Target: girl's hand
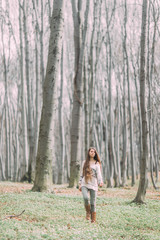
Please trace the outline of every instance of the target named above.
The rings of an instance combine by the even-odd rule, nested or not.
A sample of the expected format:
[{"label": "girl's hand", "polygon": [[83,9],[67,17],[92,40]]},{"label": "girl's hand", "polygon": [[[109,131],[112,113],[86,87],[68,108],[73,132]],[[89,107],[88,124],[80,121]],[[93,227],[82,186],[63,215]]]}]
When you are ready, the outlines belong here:
[{"label": "girl's hand", "polygon": [[103,186],[103,182],[102,181],[99,185],[101,188]]},{"label": "girl's hand", "polygon": [[81,185],[79,185],[79,191],[81,191]]}]

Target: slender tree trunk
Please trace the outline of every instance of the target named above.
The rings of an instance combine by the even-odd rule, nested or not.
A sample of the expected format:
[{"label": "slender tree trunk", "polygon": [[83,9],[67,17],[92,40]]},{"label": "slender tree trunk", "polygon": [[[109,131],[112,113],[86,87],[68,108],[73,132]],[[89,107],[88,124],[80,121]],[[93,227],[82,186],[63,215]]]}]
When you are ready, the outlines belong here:
[{"label": "slender tree trunk", "polygon": [[127,168],[127,156],[128,140],[127,127],[127,123],[126,118],[127,120],[126,107],[126,81],[125,66],[123,68],[123,131],[122,129],[123,133],[123,144],[122,161],[122,186],[125,186],[127,178],[126,176]]},{"label": "slender tree trunk", "polygon": [[35,112],[34,129],[34,147],[33,160],[31,164],[31,169],[32,169],[31,173],[30,180],[33,181],[35,177],[35,172],[36,158],[38,145],[39,129],[39,117],[40,105],[39,101],[40,99],[39,97],[40,93],[40,89],[39,72],[39,65],[38,52],[38,48],[37,44],[38,40],[38,34],[37,27],[36,25],[35,38],[35,71],[36,85],[36,89],[35,106]]},{"label": "slender tree trunk", "polygon": [[58,184],[62,184],[64,180],[64,169],[65,153],[65,146],[64,129],[63,112],[63,84],[64,79],[63,68],[64,68],[63,61],[64,61],[63,54],[63,48],[62,46],[62,50],[61,65],[61,84],[60,89],[59,106],[59,124],[60,140],[60,158],[59,158],[60,160],[58,166],[59,164],[58,173]]},{"label": "slender tree trunk", "polygon": [[108,146],[108,150],[109,152],[108,157],[109,155],[107,166],[108,164],[110,174],[109,175],[107,178],[107,187],[113,187],[113,174],[114,176],[115,187],[119,185],[118,179],[117,164],[115,151],[114,140],[114,118],[113,114],[112,97],[112,87],[111,89],[112,83],[112,53],[110,28],[112,20],[113,14],[115,10],[116,1],[114,1],[114,7],[113,7],[111,15],[109,17],[108,10],[107,1],[105,1],[105,9],[106,17],[107,33],[106,37],[107,37],[106,45],[106,49],[107,50],[107,46],[109,50],[107,51],[106,51],[106,67],[108,76],[108,87],[109,115],[109,127]]},{"label": "slender tree trunk", "polygon": [[114,167],[114,176],[115,186],[119,186],[118,179],[117,165],[116,158],[114,144],[114,119],[113,112],[112,92],[112,87],[111,89],[112,84],[111,67],[112,69],[111,62],[112,54],[111,49],[111,45],[109,33],[108,31],[109,50],[109,74],[108,78],[109,84],[108,90],[109,102],[109,116],[110,136],[109,134],[110,141],[109,139],[110,145],[110,155],[112,163]]},{"label": "slender tree trunk", "polygon": [[1,21],[1,26],[2,43],[2,52],[3,70],[3,74],[5,86],[4,106],[4,110],[5,124],[5,150],[6,154],[5,163],[5,179],[8,180],[9,180],[9,171],[10,162],[9,140],[9,120],[8,115],[9,117],[8,110],[9,112],[8,97],[8,86],[7,71],[7,67],[5,51],[4,38],[4,23],[5,22]]},{"label": "slender tree trunk", "polygon": [[[110,123],[110,119],[107,115],[105,120],[106,126],[106,130],[105,135],[106,141],[105,145],[106,145],[105,153],[106,159],[106,165],[107,171],[106,169],[107,186],[108,188],[113,187],[113,164],[111,152],[110,134],[110,129],[109,131]],[[109,63],[110,61],[111,56],[109,55],[112,55],[107,52],[107,45],[106,48],[106,57],[107,55],[106,62],[106,70],[109,77],[109,75],[110,67],[111,67]],[[110,79],[111,78],[109,78],[108,85],[108,90],[109,106],[109,115],[110,113],[110,107],[111,101],[110,90],[111,84],[109,83]]]},{"label": "slender tree trunk", "polygon": [[94,146],[93,134],[94,122],[94,105],[95,101],[94,100],[95,94],[95,90],[94,83],[95,85],[94,68],[94,60],[93,56],[94,46],[93,47],[94,38],[96,27],[96,20],[97,4],[95,0],[94,5],[94,9],[93,16],[94,14],[93,28],[91,36],[90,51],[89,56],[90,74],[90,79],[88,91],[88,97],[89,115],[89,146]]},{"label": "slender tree trunk", "polygon": [[156,118],[156,127],[155,125],[156,129],[156,143],[157,143],[155,147],[156,147],[156,154],[157,152],[156,163],[157,163],[156,166],[156,182],[158,182],[159,176],[159,171],[160,167],[159,164],[160,152],[159,147],[160,143],[159,130],[160,130],[159,127],[158,121]]},{"label": "slender tree trunk", "polygon": [[81,0],[78,1],[79,7],[79,13],[77,13],[74,0],[72,0],[73,13],[74,23],[74,31],[75,53],[75,71],[74,86],[73,105],[72,116],[71,137],[71,153],[70,172],[70,176],[69,187],[74,187],[75,183],[76,180],[79,174],[80,166],[80,161],[78,158],[78,146],[80,134],[80,124],[81,116],[82,94],[82,78],[83,60],[85,47],[87,28],[88,21],[89,5],[89,0],[87,0],[86,5],[85,19],[83,36],[82,43],[81,45],[80,42],[81,42],[80,37],[81,30],[80,23],[80,14],[81,4],[82,4]]},{"label": "slender tree trunk", "polygon": [[4,161],[3,160],[3,156],[2,149],[3,143],[2,145],[3,141],[3,133],[4,119],[5,115],[4,117],[5,111],[5,107],[3,107],[1,116],[1,121],[0,132],[1,130],[0,135],[0,166],[1,176],[0,178],[2,181],[7,179],[5,179],[5,172],[4,174],[5,167],[4,163],[6,162]]},{"label": "slender tree trunk", "polygon": [[140,101],[141,107],[142,127],[142,157],[140,160],[140,178],[139,185],[136,197],[135,196],[134,202],[141,203],[143,203],[145,198],[146,191],[147,185],[147,170],[148,150],[148,144],[147,137],[148,133],[147,124],[146,101],[145,103],[146,92],[146,88],[145,90],[146,85],[145,70],[145,49],[146,43],[145,45],[146,39],[146,30],[147,10],[147,0],[143,0],[142,11],[142,21],[141,36],[141,40],[140,47],[141,45],[140,64]]},{"label": "slender tree trunk", "polygon": [[149,89],[148,106],[148,116],[149,134],[149,138],[150,162],[150,170],[152,183],[154,188],[157,189],[156,184],[154,180],[153,171],[154,165],[153,167],[155,161],[153,152],[154,144],[153,142],[155,141],[153,136],[154,118],[153,113],[153,109],[152,96],[151,98],[152,92],[152,79],[154,64],[155,43],[156,35],[157,24],[155,20],[154,24],[154,28],[152,45],[151,58],[151,67],[149,68],[150,63],[149,60],[150,59],[149,44],[150,22],[150,4],[149,2],[148,13],[148,35],[147,44],[148,49],[147,66],[147,77]]},{"label": "slender tree trunk", "polygon": [[[136,91],[137,106],[138,112],[138,117],[139,129],[138,133],[139,131],[139,135],[138,138],[139,136],[138,152],[138,160],[141,159],[142,153],[142,127],[141,114],[140,101],[139,94],[139,90],[137,80],[137,75],[136,71],[137,73],[135,66],[133,62],[133,59],[131,59],[132,63],[132,65],[134,72],[134,79]],[[140,161],[136,162],[139,163],[139,162]]]},{"label": "slender tree trunk", "polygon": [[19,1],[19,28],[20,46],[20,69],[21,87],[21,103],[22,107],[21,108],[22,110],[21,114],[22,128],[23,146],[23,155],[21,163],[21,168],[20,166],[21,171],[20,175],[21,177],[25,175],[27,168],[27,144],[28,146],[27,139],[27,134],[26,117],[26,112],[25,95],[25,84],[24,73],[23,68],[24,70],[23,53],[23,48],[22,25],[22,16],[21,12],[22,12],[21,8],[21,4],[20,0]]},{"label": "slender tree trunk", "polygon": [[8,135],[8,127],[9,129],[8,124],[8,116],[7,112],[8,114],[7,104],[5,107],[5,138],[6,152],[5,167],[5,179],[8,180],[9,176],[9,147],[8,138],[9,140]]},{"label": "slender tree trunk", "polygon": [[64,4],[64,0],[55,0],[53,4],[53,10],[51,24],[51,29],[49,45],[48,58],[47,69],[46,74],[43,91],[43,104],[40,125],[39,140],[38,145],[38,149],[36,161],[36,172],[34,184],[32,191],[51,191],[52,181],[52,161],[53,157],[52,153],[53,143],[53,109],[55,102],[55,94],[56,84],[58,80],[59,72],[59,65],[61,56],[64,19],[64,10],[63,6]]},{"label": "slender tree trunk", "polygon": [[40,62],[41,70],[42,86],[43,86],[45,78],[44,75],[44,55],[43,40],[44,30],[43,30],[44,28],[43,17],[44,19],[43,14],[43,10],[44,12],[43,7],[44,9],[43,4],[44,4],[43,2],[45,1],[41,0],[41,23],[40,38]]},{"label": "slender tree trunk", "polygon": [[[39,103],[40,98],[39,97],[41,94],[41,89],[43,89],[44,79],[44,67],[43,40],[43,15],[44,10],[43,9],[43,1],[41,0],[40,9],[40,14],[38,14],[39,7],[39,3],[32,0],[33,7],[35,14],[35,21],[34,19],[35,25],[35,64],[36,84],[36,92],[35,105],[36,111],[34,123],[34,142],[35,142],[34,146],[33,161],[32,160],[31,165],[30,170],[31,168],[30,176],[30,180],[33,180],[35,177],[35,164],[38,144],[39,128],[39,111],[41,108],[40,101]],[[39,39],[40,47],[40,61],[39,63],[38,50],[38,41]],[[39,77],[39,65],[40,67],[40,80]],[[41,24],[39,24],[39,17],[40,19]]]},{"label": "slender tree trunk", "polygon": [[17,111],[16,116],[16,123],[15,138],[15,146],[16,150],[14,151],[16,151],[14,159],[14,168],[13,181],[18,181],[18,168],[19,164],[20,152],[20,148],[19,133],[20,116],[20,111],[18,109],[20,109],[21,105],[20,99],[21,97],[21,90],[19,85],[18,92],[18,102],[17,100],[18,107]]},{"label": "slender tree trunk", "polygon": [[108,123],[107,118],[106,116],[105,123],[105,127],[106,125],[105,132],[105,173],[106,179],[104,180],[107,180],[107,187],[113,187],[113,179],[112,168],[110,167],[109,154],[109,146],[108,131]]},{"label": "slender tree trunk", "polygon": [[119,145],[119,135],[120,119],[120,102],[119,91],[119,87],[118,84],[116,88],[117,92],[117,102],[116,117],[116,135],[115,139],[116,151],[116,158],[117,164],[118,180],[119,184],[121,185],[121,173],[120,160]]},{"label": "slender tree trunk", "polygon": [[[26,0],[23,0],[23,27],[24,33],[25,51],[25,69],[27,88],[27,94],[28,112],[27,125],[29,141],[29,154],[28,173],[28,180],[30,183],[33,179],[32,178],[32,164],[34,160],[34,137],[33,118],[33,113],[32,109],[33,109],[32,105],[33,105],[31,96],[31,85],[29,65],[29,43],[27,30],[27,19],[28,5],[28,1],[26,4]],[[25,176],[22,176],[22,180],[23,178]]]},{"label": "slender tree trunk", "polygon": [[124,28],[124,33],[125,31],[124,38],[124,45],[123,43],[125,57],[126,65],[126,74],[128,86],[128,97],[129,111],[130,129],[130,157],[131,163],[132,181],[132,187],[135,183],[135,163],[134,154],[133,137],[133,121],[132,106],[130,84],[129,67],[129,63],[127,49],[127,42],[126,44],[127,36],[127,32],[126,28],[127,20],[127,7],[126,0],[125,1],[125,11]]},{"label": "slender tree trunk", "polygon": [[47,1],[48,5],[48,17],[49,21],[48,21],[50,24],[51,26],[51,14],[52,16],[51,7],[51,0],[49,0]]},{"label": "slender tree trunk", "polygon": [[9,145],[8,143],[9,150],[8,148],[9,154],[9,173],[8,180],[10,181],[12,180],[13,172],[13,155],[12,148],[13,136],[12,132],[13,133],[11,121],[12,118],[13,120],[13,116],[11,116],[11,111],[9,107],[9,104],[8,106],[8,117],[7,115],[8,119],[8,141]]},{"label": "slender tree trunk", "polygon": [[85,127],[84,135],[85,149],[84,153],[85,151],[85,155],[86,154],[89,147],[89,116],[88,101],[88,79],[86,75],[87,75],[87,72],[86,63],[84,60],[84,129]]}]

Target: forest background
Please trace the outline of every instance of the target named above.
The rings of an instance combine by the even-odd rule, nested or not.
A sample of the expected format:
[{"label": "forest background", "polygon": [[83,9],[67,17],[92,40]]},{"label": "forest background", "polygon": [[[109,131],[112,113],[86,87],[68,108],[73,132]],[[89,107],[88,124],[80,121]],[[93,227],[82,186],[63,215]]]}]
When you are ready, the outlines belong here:
[{"label": "forest background", "polygon": [[[104,1],[100,0],[88,1],[82,1],[65,1],[64,12],[64,25],[61,55],[59,63],[59,76],[56,82],[55,88],[52,125],[52,182],[60,184],[70,182],[71,187],[78,183],[78,178],[71,183],[71,175],[73,164],[79,170],[81,163],[85,158],[89,146],[95,146],[102,161],[103,177],[107,187],[120,186],[125,186],[128,178],[133,186],[139,175],[139,162],[142,150],[142,129],[140,99],[140,49],[142,14],[142,0],[124,0]],[[34,179],[43,96],[43,88],[45,79],[51,22],[53,6],[53,1],[16,0],[12,1],[0,0],[0,33],[1,37],[0,46],[1,57],[0,68],[0,165],[0,180],[19,181],[26,180],[30,181]],[[146,78],[146,89],[145,98],[147,109],[148,133],[147,139],[148,147],[148,171],[151,175],[153,186],[157,189],[159,167],[160,151],[159,152],[160,138],[159,132],[160,128],[160,112],[158,107],[160,100],[160,61],[159,54],[160,50],[159,29],[160,5],[158,0],[148,1],[146,28],[146,50],[145,54],[146,62],[145,68]],[[80,108],[77,141],[78,148],[73,147],[73,123],[78,122],[73,112],[74,98],[76,98]],[[83,55],[83,60],[80,64],[81,68],[81,86],[77,89],[75,82],[77,75],[76,65],[77,55]],[[78,15],[79,46],[75,46],[75,15]],[[72,156],[76,156],[73,163]]]}]

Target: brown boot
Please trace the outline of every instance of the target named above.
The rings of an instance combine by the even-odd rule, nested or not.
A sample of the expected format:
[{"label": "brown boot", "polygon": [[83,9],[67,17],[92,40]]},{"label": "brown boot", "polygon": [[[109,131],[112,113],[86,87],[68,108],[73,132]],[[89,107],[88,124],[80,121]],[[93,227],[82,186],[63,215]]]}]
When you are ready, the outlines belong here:
[{"label": "brown boot", "polygon": [[86,213],[86,219],[89,220],[90,220],[90,205],[85,205]]},{"label": "brown boot", "polygon": [[91,212],[91,222],[94,223],[96,222],[96,212]]}]

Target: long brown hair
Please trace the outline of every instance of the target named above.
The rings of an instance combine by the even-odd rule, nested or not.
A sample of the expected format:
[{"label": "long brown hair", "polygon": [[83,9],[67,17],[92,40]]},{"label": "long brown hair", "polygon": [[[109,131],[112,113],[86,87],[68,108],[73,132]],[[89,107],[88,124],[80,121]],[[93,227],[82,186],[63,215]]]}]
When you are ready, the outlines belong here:
[{"label": "long brown hair", "polygon": [[95,165],[97,162],[100,164],[101,167],[101,163],[100,158],[95,148],[94,147],[90,147],[88,150],[88,151],[87,155],[86,160],[83,167],[83,175],[85,178],[86,183],[88,183],[88,180],[92,178],[92,174],[91,176],[92,171],[90,167],[89,161],[90,163],[90,158],[89,153],[92,148],[95,152],[94,160],[96,160],[96,161]]}]

